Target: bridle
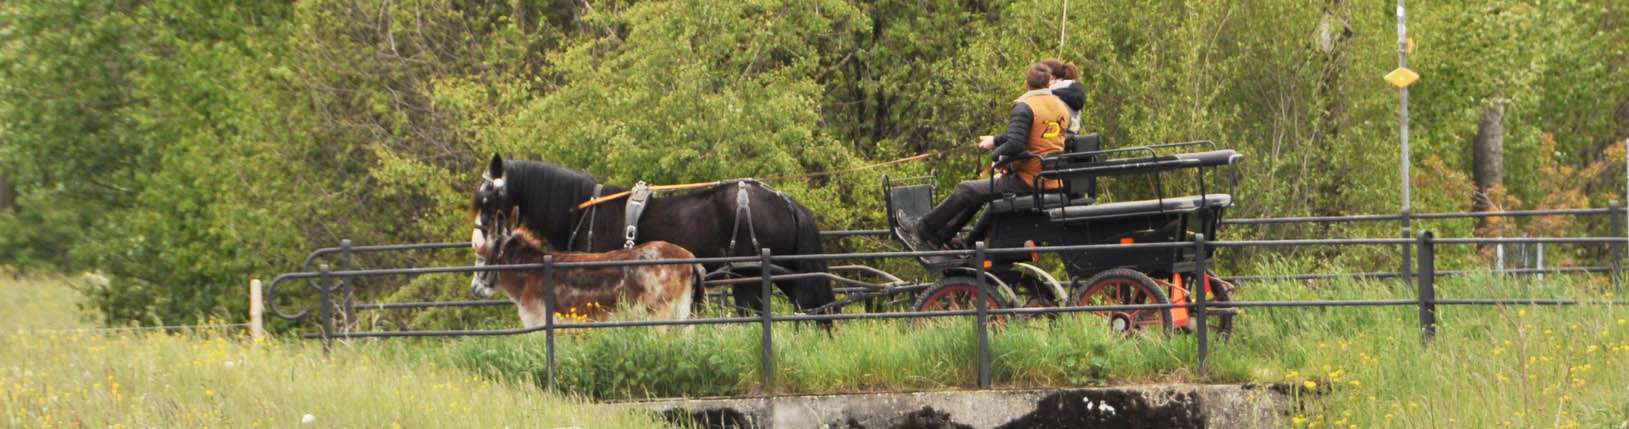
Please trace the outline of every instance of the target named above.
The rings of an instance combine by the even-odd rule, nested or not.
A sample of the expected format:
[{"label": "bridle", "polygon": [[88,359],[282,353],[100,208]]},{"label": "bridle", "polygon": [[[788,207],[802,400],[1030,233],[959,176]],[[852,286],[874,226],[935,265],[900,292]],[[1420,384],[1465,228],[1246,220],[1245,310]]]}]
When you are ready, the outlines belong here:
[{"label": "bridle", "polygon": [[[479,199],[475,224],[471,238],[471,245],[477,255],[477,265],[485,265],[488,261],[501,259],[505,248],[514,237],[514,230],[516,226],[516,212],[497,209],[488,214],[483,208],[490,206],[490,198],[496,198],[500,201],[507,200],[505,182],[503,178],[494,179],[483,173],[483,181],[478,191]],[[478,272],[483,276],[493,272]]]}]

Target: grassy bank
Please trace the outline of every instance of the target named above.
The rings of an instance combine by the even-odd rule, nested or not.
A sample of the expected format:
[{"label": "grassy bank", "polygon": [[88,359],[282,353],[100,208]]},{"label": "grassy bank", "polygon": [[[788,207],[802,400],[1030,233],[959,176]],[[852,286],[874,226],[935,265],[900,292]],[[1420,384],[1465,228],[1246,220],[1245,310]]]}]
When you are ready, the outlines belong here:
[{"label": "grassy bank", "polygon": [[[1503,427],[1569,426],[1617,427],[1629,419],[1629,330],[1624,309],[1608,306],[1562,307],[1444,307],[1440,309],[1439,335],[1428,345],[1421,345],[1416,308],[1248,309],[1230,338],[1215,342],[1207,374],[1196,367],[1196,345],[1191,335],[1121,337],[1108,334],[1101,319],[1078,317],[1010,321],[991,332],[995,383],[1010,388],[1169,382],[1283,383],[1300,399],[1293,420],[1307,427]],[[786,324],[775,329],[776,392],[803,393],[970,388],[976,384],[972,319],[949,319],[937,323],[875,322],[840,323],[829,335],[812,328]],[[758,326],[719,326],[680,330],[625,329],[570,333],[559,338],[559,386],[572,392],[602,398],[759,394]],[[397,360],[438,362],[497,380],[542,381],[545,372],[543,335],[521,337],[359,344]],[[1602,298],[1610,291],[1609,283],[1598,277],[1551,277],[1543,283],[1485,275],[1442,280],[1439,298],[1536,297]],[[1337,281],[1312,284],[1245,284],[1240,300],[1345,299],[1412,299],[1413,288],[1386,282]]]},{"label": "grassy bank", "polygon": [[308,427],[611,427],[644,428],[659,425],[647,416],[625,415],[545,394],[534,388],[499,379],[483,378],[435,364],[387,360],[361,350],[338,352],[326,360],[314,343],[296,340],[255,343],[244,338],[239,330],[208,330],[185,333],[67,330],[86,327],[73,308],[79,297],[60,280],[6,280],[0,280],[0,301],[8,324],[0,327],[0,423],[12,427],[290,427],[309,419]]}]

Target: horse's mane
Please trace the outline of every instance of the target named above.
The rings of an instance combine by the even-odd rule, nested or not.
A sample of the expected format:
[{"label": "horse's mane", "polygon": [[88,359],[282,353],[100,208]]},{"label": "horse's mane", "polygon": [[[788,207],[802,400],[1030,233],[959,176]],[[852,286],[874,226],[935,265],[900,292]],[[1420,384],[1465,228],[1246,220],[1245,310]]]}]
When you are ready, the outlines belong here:
[{"label": "horse's mane", "polygon": [[[585,173],[543,161],[509,160],[504,162],[504,174],[511,201],[526,205],[522,211],[522,219],[528,227],[548,238],[563,239],[570,234],[572,213],[577,204],[589,199],[598,183],[596,179]],[[552,243],[563,247],[565,243]],[[538,218],[546,215],[548,219]]]}]

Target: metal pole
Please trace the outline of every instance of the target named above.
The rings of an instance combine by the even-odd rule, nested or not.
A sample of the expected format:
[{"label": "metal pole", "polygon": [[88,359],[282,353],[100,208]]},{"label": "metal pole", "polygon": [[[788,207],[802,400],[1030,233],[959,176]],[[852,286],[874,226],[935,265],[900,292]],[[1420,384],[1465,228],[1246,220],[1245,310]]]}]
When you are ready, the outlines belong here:
[{"label": "metal pole", "polygon": [[762,329],[761,340],[761,383],[763,387],[763,392],[766,396],[772,394],[774,390],[774,371],[772,333],[772,308],[771,301],[772,297],[771,266],[771,249],[762,247],[760,255],[761,295],[761,325]]},{"label": "metal pole", "polygon": [[[1412,256],[1413,243],[1406,243],[1401,246],[1401,269],[1400,274],[1402,281],[1406,284],[1412,282],[1414,271]],[[1405,226],[1402,229],[1402,238],[1414,238],[1411,227],[1407,225],[1410,223],[1409,216],[1405,211],[1401,219]]]},{"label": "metal pole", "polygon": [[985,264],[987,260],[986,254],[987,244],[980,240],[976,245],[973,262],[976,266],[976,285],[978,291],[975,298],[975,307],[977,311],[976,335],[978,344],[977,368],[978,374],[978,387],[986,389],[991,387],[991,362],[988,333],[988,310],[986,301],[989,299],[990,295],[985,277],[986,273]]},{"label": "metal pole", "polygon": [[[557,302],[554,288],[553,275],[554,255],[545,255],[543,261],[544,300],[546,317],[545,322],[547,378],[547,389],[551,392],[556,392],[556,373],[557,369],[556,352],[556,346],[555,317]],[[502,275],[500,271],[498,282],[502,282]]]},{"label": "metal pole", "polygon": [[[1408,96],[1410,91],[1405,87],[1400,90],[1400,109],[1399,113],[1400,129],[1401,211],[1403,215],[1403,224],[1405,228],[1411,227],[1408,214],[1411,210],[1410,184],[1409,121]],[[1398,0],[1396,13],[1397,17],[1397,46],[1399,68],[1407,68],[1407,42],[1406,19],[1404,0]]]},{"label": "metal pole", "polygon": [[[351,332],[354,328],[353,324],[355,320],[354,297],[354,287],[352,277],[341,277],[342,291],[344,296],[342,305],[343,313],[343,332]],[[341,255],[340,264],[341,270],[348,270],[352,269],[352,258],[353,254],[352,245],[352,241],[348,239],[343,239],[340,244],[341,250]]]},{"label": "metal pole", "polygon": [[[1411,211],[1411,195],[1410,170],[1408,88],[1404,87],[1400,91],[1399,129],[1400,133],[1400,155],[1401,219],[1403,231],[1403,238],[1412,238]],[[1406,17],[1404,0],[1398,0],[1396,13],[1397,17],[1397,46],[1399,68],[1407,68],[1407,46]],[[1409,244],[1403,244],[1402,249],[1402,277],[1405,282],[1411,279],[1411,249]]]},{"label": "metal pole", "polygon": [[1209,346],[1207,335],[1206,312],[1206,295],[1209,284],[1209,279],[1206,273],[1207,269],[1206,239],[1203,233],[1195,234],[1194,242],[1195,246],[1195,271],[1193,279],[1197,279],[1197,290],[1190,290],[1189,295],[1195,297],[1195,308],[1192,312],[1196,325],[1198,353],[1198,369],[1201,375],[1207,373],[1208,351]]},{"label": "metal pole", "polygon": [[1435,275],[1435,263],[1433,237],[1431,232],[1427,231],[1420,234],[1419,239],[1419,270],[1418,283],[1419,319],[1421,326],[1422,343],[1429,343],[1435,334],[1436,326],[1435,291],[1434,287]]},{"label": "metal pole", "polygon": [[322,349],[324,357],[328,357],[331,347],[332,323],[333,315],[331,291],[329,287],[331,267],[327,264],[321,264],[319,267],[319,280],[318,284],[320,296],[320,311],[319,316],[321,320],[320,326]]}]

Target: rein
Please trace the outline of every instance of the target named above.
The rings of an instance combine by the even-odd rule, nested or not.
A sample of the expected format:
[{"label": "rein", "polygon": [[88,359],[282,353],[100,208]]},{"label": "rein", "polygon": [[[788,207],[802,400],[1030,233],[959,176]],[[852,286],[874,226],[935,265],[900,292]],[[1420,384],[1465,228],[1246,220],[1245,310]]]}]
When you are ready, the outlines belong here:
[{"label": "rein", "polygon": [[[922,160],[941,155],[939,150],[926,153],[847,169],[811,173],[799,175],[790,175],[769,177],[760,180],[779,180],[795,178],[809,178],[844,174],[892,165]],[[718,181],[649,186],[651,192],[684,190],[711,187],[729,182],[722,180]],[[583,202],[576,206],[572,211],[578,211],[592,207],[599,204],[625,198],[633,192],[629,190],[595,198]]]}]

